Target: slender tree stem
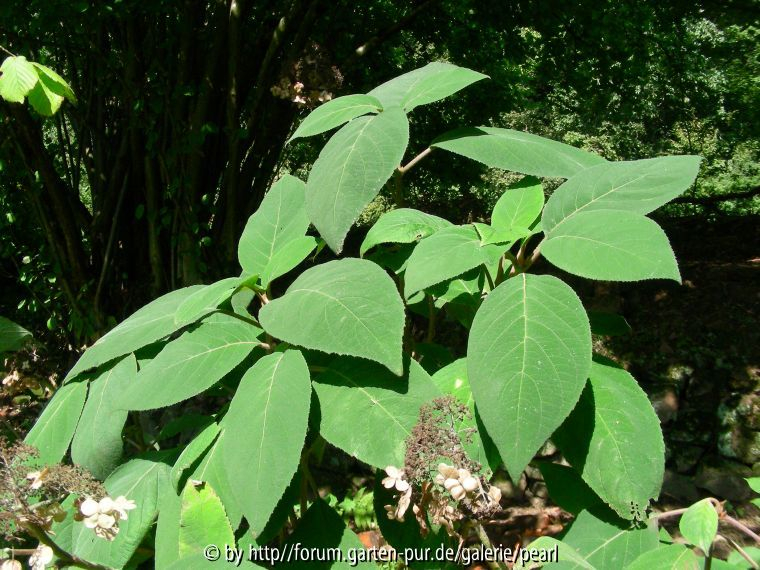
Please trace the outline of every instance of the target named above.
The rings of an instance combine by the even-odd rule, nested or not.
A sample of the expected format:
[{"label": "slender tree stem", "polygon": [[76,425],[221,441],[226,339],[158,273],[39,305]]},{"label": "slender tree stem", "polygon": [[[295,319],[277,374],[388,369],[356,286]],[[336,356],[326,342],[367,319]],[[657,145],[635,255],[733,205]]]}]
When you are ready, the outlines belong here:
[{"label": "slender tree stem", "polygon": [[12,57],[16,57],[14,53],[9,50],[5,47],[1,45],[0,46],[0,50],[1,50],[6,53]]}]

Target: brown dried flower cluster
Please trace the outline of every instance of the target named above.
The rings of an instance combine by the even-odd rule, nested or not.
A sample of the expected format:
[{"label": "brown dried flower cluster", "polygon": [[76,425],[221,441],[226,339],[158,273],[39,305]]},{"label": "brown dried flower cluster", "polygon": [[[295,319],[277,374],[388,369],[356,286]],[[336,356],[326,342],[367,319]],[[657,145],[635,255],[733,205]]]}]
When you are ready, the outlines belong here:
[{"label": "brown dried flower cluster", "polygon": [[450,395],[436,399],[432,403],[421,408],[418,422],[407,441],[407,449],[404,468],[388,466],[382,483],[385,488],[396,490],[397,504],[385,506],[388,518],[403,521],[410,505],[424,536],[428,531],[428,521],[434,525],[443,526],[449,535],[461,538],[461,532],[468,522],[491,518],[500,508],[501,492],[480,475],[481,466],[466,455],[457,427],[470,411]]},{"label": "brown dried flower cluster", "polygon": [[337,67],[329,63],[329,58],[323,49],[317,44],[312,42],[308,47],[305,54],[290,65],[289,71],[281,77],[280,81],[269,89],[275,97],[289,100],[303,107],[312,108],[333,98],[333,93],[343,84],[343,77]]},{"label": "brown dried flower cluster", "polygon": [[101,497],[105,496],[106,492],[101,483],[94,479],[90,474],[79,467],[59,464],[48,466],[38,470],[31,467],[38,456],[38,450],[21,442],[10,444],[5,439],[0,439],[0,533],[7,541],[20,540],[16,533],[32,527],[47,532],[55,521],[60,521],[67,516],[60,503],[70,494]]}]

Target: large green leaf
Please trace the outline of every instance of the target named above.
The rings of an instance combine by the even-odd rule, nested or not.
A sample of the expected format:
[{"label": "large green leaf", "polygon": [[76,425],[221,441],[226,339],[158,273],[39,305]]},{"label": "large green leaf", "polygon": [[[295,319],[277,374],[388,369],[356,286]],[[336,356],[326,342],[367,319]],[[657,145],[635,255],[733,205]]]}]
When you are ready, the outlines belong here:
[{"label": "large green leaf", "polygon": [[570,178],[553,193],[546,205],[542,218],[543,229],[548,232],[561,222],[579,213],[597,210],[621,210],[641,214],[649,213],[682,193],[692,185],[698,172],[701,158],[696,156],[670,156],[626,162],[606,162],[588,169]]},{"label": "large green leaf", "polygon": [[320,433],[329,442],[368,464],[383,468],[389,465],[401,466],[404,460],[405,442],[417,420],[420,406],[442,395],[424,369],[414,360],[408,360],[407,371],[403,378],[397,378],[382,367],[370,362],[343,356],[333,361],[326,371],[315,378],[314,389],[319,400],[321,413]]},{"label": "large green leaf", "polygon": [[159,500],[159,511],[157,519],[154,544],[155,548],[154,563],[156,568],[167,568],[179,559],[179,547],[180,515],[182,503],[181,498],[173,492],[164,492]]},{"label": "large green leaf", "polygon": [[261,324],[270,335],[293,344],[330,353],[358,356],[379,362],[398,375],[402,374],[402,336],[405,317],[403,305],[392,279],[378,266],[370,261],[357,259],[346,259],[330,262],[308,269],[296,279],[283,296],[268,303],[260,310],[259,317]]},{"label": "large green leaf", "polygon": [[530,228],[539,216],[544,205],[544,194],[542,186],[539,180],[531,176],[527,176],[511,186],[504,192],[495,205],[492,214],[491,224],[496,231],[507,231],[519,228]]},{"label": "large green leaf", "polygon": [[448,227],[440,230],[429,237],[424,239],[417,245],[408,261],[405,273],[404,293],[407,298],[417,292],[460,275],[480,265],[488,265],[494,256],[503,252],[504,247],[497,245],[481,245],[480,236],[472,225]]},{"label": "large green leaf", "polygon": [[65,455],[74,434],[85,403],[88,388],[86,380],[68,384],[60,387],[45,408],[33,427],[27,435],[24,442],[37,448],[40,452],[39,459],[45,464],[59,463]]},{"label": "large green leaf", "polygon": [[311,236],[304,236],[294,239],[278,248],[261,274],[261,286],[267,288],[272,281],[277,278],[293,269],[300,263],[317,247],[319,240]]},{"label": "large green leaf", "polygon": [[240,277],[233,277],[231,278],[226,278],[206,286],[197,291],[185,299],[179,306],[175,314],[175,323],[179,325],[188,324],[209,313],[214,311],[219,305],[231,297],[232,294],[242,281]]},{"label": "large green leaf", "polygon": [[553,438],[568,460],[580,473],[588,485],[624,519],[642,518],[650,500],[658,497],[664,474],[664,444],[659,421],[648,398],[628,372],[613,365],[594,361],[589,376],[589,384],[575,409]]},{"label": "large green leaf", "polygon": [[254,535],[261,532],[297,469],[307,430],[311,395],[311,387],[308,367],[301,353],[295,349],[269,355],[261,359],[244,375],[221,425],[225,433],[222,442],[222,456],[233,491]]},{"label": "large green leaf", "polygon": [[[338,513],[319,497],[308,509],[295,530],[284,545],[284,550],[292,554],[296,549],[292,561],[287,562],[287,568],[312,570],[319,569],[348,570],[352,568],[372,569],[378,566],[365,562],[354,562],[357,554],[362,553],[364,548],[360,540],[345,524]],[[321,556],[308,556],[309,552],[315,553],[322,552]],[[297,554],[300,549],[301,555]]]},{"label": "large green leaf", "polygon": [[517,478],[538,449],[570,413],[581,394],[589,372],[591,360],[591,336],[588,318],[579,299],[570,287],[555,277],[520,274],[496,287],[484,301],[474,319],[467,349],[468,376],[480,415],[513,479]]},{"label": "large green leaf", "polygon": [[650,525],[644,528],[633,528],[621,523],[616,524],[599,519],[586,511],[581,511],[561,542],[574,549],[586,564],[576,558],[560,558],[560,563],[543,566],[548,569],[560,568],[565,569],[588,568],[587,563],[597,570],[621,570],[643,553],[653,550],[658,547],[658,535],[655,525]]},{"label": "large green leaf", "polygon": [[691,550],[682,544],[671,544],[643,553],[624,569],[626,570],[698,570],[700,567],[697,557]]},{"label": "large green leaf", "polygon": [[551,263],[570,273],[592,279],[622,281],[632,281],[661,278],[673,279],[680,282],[681,278],[676,259],[667,237],[661,227],[651,219],[636,213],[610,210],[600,210],[579,213],[565,220],[550,231],[542,245],[541,252]]},{"label": "large green leaf", "polygon": [[13,103],[23,103],[25,96],[34,88],[38,81],[38,77],[34,67],[24,56],[7,57],[0,67],[0,98]]},{"label": "large green leaf", "polygon": [[223,430],[207,450],[199,464],[190,474],[188,479],[195,481],[200,481],[209,483],[218,495],[225,508],[233,529],[237,529],[240,524],[242,517],[241,505],[238,500],[236,491],[231,484],[227,466],[222,455],[222,445],[227,434]]},{"label": "large green leaf", "polygon": [[[527,553],[520,556],[526,556],[525,564],[521,557],[513,568],[520,570],[527,568],[543,567],[542,561],[551,560],[552,555],[556,559],[574,565],[575,568],[580,568],[586,570],[597,570],[583,556],[570,546],[550,536],[541,536],[526,547]],[[534,563],[529,562],[528,553],[530,553],[530,558]]]},{"label": "large green leaf", "polygon": [[[477,424],[477,411],[467,376],[467,365],[466,358],[461,358],[435,372],[432,377],[433,381],[442,392],[454,396],[457,400],[466,405],[470,413],[470,417],[466,417],[454,426],[463,442],[465,450],[470,458],[484,466],[489,466],[495,469],[501,461],[492,442],[481,434]],[[471,441],[467,442],[468,436]]]},{"label": "large green leaf", "polygon": [[133,355],[129,355],[90,383],[89,393],[71,444],[71,457],[73,462],[87,468],[96,478],[104,480],[118,464],[123,452],[122,431],[128,415],[128,411],[117,409],[116,404],[121,394],[134,379],[137,373],[137,361]]},{"label": "large green leaf", "polygon": [[305,201],[306,186],[304,182],[293,176],[286,174],[273,185],[257,210],[249,219],[238,244],[238,259],[243,270],[251,274],[260,274],[265,269],[277,250],[292,240],[304,236],[310,223],[306,214]]},{"label": "large green leaf", "polygon": [[14,322],[4,317],[0,316],[0,353],[16,351],[23,347],[26,342],[32,338],[32,333],[22,327]]},{"label": "large green leaf", "polygon": [[606,161],[598,155],[561,143],[535,135],[509,129],[488,127],[458,129],[445,134],[434,141],[431,146],[444,149],[480,162],[488,166],[536,176],[568,178],[588,168]]},{"label": "large green leaf", "polygon": [[364,209],[378,193],[399,165],[408,144],[409,132],[408,119],[401,108],[388,109],[377,115],[355,119],[340,129],[325,145],[310,172],[307,184],[306,205],[309,218],[333,251],[340,253],[348,231]]},{"label": "large green leaf", "polygon": [[432,62],[423,67],[404,74],[388,81],[370,91],[369,95],[373,96],[380,100],[385,107],[399,106],[408,112],[418,106],[428,104],[445,98],[478,81],[489,77],[469,69],[460,67],[444,62]]},{"label": "large green leaf", "polygon": [[[212,570],[220,567],[220,561],[211,561],[206,558],[204,554],[200,553],[196,553],[182,558],[175,561],[169,566],[165,567],[165,570]],[[241,557],[240,562],[235,562],[235,567],[245,569],[250,568],[257,569],[255,568],[263,569],[264,567],[253,563],[246,559],[248,552],[246,551],[241,553]],[[221,556],[224,556],[224,550],[221,550]],[[224,558],[219,559],[224,561]]]},{"label": "large green leaf", "polygon": [[72,529],[73,553],[84,560],[112,568],[123,568],[135,552],[156,518],[161,497],[164,493],[173,493],[168,480],[169,467],[163,462],[144,459],[134,459],[121,466],[108,477],[104,483],[108,495],[115,498],[122,495],[135,502],[136,508],[128,512],[128,519],[119,521],[119,532],[112,542],[96,536],[93,529],[88,528],[81,522],[75,522]]},{"label": "large green leaf", "polygon": [[197,487],[192,482],[188,482],[181,496],[181,503],[178,538],[179,544],[179,557],[184,557],[196,553],[200,553],[209,544],[215,545],[223,551],[226,545],[231,546],[235,544],[235,537],[223,505],[217,495],[209,484],[203,484]]},{"label": "large green leaf", "polygon": [[184,448],[182,452],[175,462],[170,472],[170,480],[174,489],[179,489],[180,483],[186,470],[190,468],[209,448],[217,438],[220,432],[220,429],[217,423],[211,423],[198,433]]},{"label": "large green leaf", "polygon": [[208,389],[244,360],[262,342],[257,338],[262,330],[236,317],[224,314],[217,314],[200,323],[194,330],[187,332],[167,345],[157,356],[142,368],[128,389],[124,391],[118,402],[121,409],[132,410],[148,410],[168,406],[192,397]]},{"label": "large green leaf", "polygon": [[715,539],[717,534],[719,518],[717,512],[710,499],[704,499],[691,505],[681,517],[679,524],[679,529],[684,538],[690,543],[698,547],[707,555],[709,555],[712,543]]},{"label": "large green leaf", "polygon": [[180,326],[175,321],[174,317],[177,309],[185,299],[204,287],[198,284],[171,292],[153,301],[137,311],[87,349],[67,375],[65,381],[72,379],[80,373],[148,345],[176,331]]},{"label": "large green leaf", "polygon": [[308,137],[328,131],[360,116],[370,113],[376,113],[382,109],[382,104],[378,99],[369,95],[355,94],[336,98],[321,105],[311,112],[302,122],[289,140],[293,140],[300,137]]},{"label": "large green leaf", "polygon": [[584,510],[598,509],[604,503],[583,480],[579,473],[571,467],[560,464],[541,461],[538,465],[552,500],[564,510],[575,515]]},{"label": "large green leaf", "polygon": [[370,248],[383,243],[413,243],[429,236],[439,230],[452,225],[448,220],[410,208],[400,208],[383,214],[370,229],[360,247],[360,255],[363,256]]}]

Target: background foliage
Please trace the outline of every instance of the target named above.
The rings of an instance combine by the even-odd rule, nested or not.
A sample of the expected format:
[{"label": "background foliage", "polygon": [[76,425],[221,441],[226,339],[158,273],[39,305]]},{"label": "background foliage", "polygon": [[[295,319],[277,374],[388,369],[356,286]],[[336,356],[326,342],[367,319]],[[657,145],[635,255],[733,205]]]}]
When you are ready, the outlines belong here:
[{"label": "background foliage", "polygon": [[[78,105],[63,104],[61,113],[44,122],[29,109],[5,104],[0,109],[0,199],[5,215],[0,221],[0,270],[3,274],[2,313],[20,322],[59,346],[91,340],[146,301],[167,290],[217,278],[234,265],[236,243],[244,224],[281,168],[295,172],[313,160],[324,138],[283,146],[300,118],[322,97],[365,91],[390,77],[439,58],[482,71],[494,79],[471,87],[462,98],[416,112],[410,150],[423,149],[437,133],[462,124],[491,124],[527,130],[591,149],[610,159],[630,159],[667,153],[698,154],[706,158],[694,189],[668,212],[674,215],[756,211],[756,198],[724,202],[723,197],[758,193],[758,76],[757,7],[750,3],[624,2],[585,3],[421,1],[413,4],[385,0],[365,3],[231,0],[227,2],[54,1],[4,2],[0,12],[0,46],[53,68],[68,79],[78,97]],[[483,217],[501,192],[504,181],[470,161],[433,157],[431,170],[411,176],[408,203],[459,221]],[[365,216],[368,222],[393,198],[388,191]]]}]

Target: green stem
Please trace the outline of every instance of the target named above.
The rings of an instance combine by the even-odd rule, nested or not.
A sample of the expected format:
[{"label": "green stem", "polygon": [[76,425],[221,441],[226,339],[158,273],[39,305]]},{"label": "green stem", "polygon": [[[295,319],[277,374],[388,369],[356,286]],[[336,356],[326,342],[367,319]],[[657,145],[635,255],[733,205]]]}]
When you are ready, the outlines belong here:
[{"label": "green stem", "polygon": [[[475,522],[474,527],[480,541],[488,550],[493,551],[493,545],[484,528],[479,522]],[[507,567],[505,563],[500,561],[490,563],[492,568],[497,568],[503,570],[507,570]]]},{"label": "green stem", "polygon": [[52,549],[54,554],[63,562],[64,566],[72,566],[92,570],[108,570],[107,567],[86,561],[70,553],[63,549],[58,545],[37,525],[30,524],[24,527],[31,535],[41,543]]}]

